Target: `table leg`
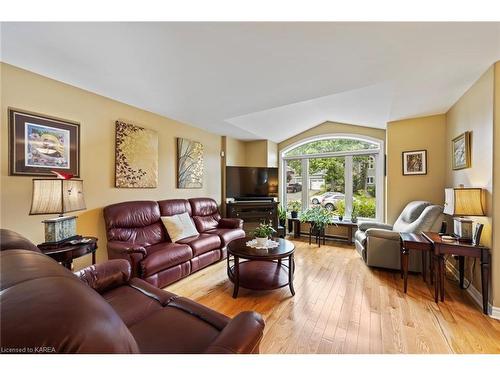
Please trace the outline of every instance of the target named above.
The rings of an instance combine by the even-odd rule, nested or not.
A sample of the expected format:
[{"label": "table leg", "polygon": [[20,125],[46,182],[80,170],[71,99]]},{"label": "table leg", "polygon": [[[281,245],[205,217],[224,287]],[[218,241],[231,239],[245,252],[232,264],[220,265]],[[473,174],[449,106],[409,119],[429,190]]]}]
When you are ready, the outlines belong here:
[{"label": "table leg", "polygon": [[234,257],[234,273],[233,277],[234,281],[233,298],[237,298],[239,287],[239,257],[235,256]]},{"label": "table leg", "polygon": [[293,221],[290,219],[288,219],[287,222],[287,228],[286,228],[288,232],[288,233],[292,233],[293,231]]},{"label": "table leg", "polygon": [[400,242],[400,276],[402,280],[404,277],[403,257],[404,245],[404,244],[402,240]]},{"label": "table leg", "polygon": [[444,302],[445,298],[445,267],[444,269],[445,263],[444,256],[440,255],[442,256],[439,256],[439,264],[440,282],[440,286],[441,302]]},{"label": "table leg", "polygon": [[435,299],[435,302],[438,303],[439,297],[439,291],[440,277],[440,273],[439,260],[438,260],[436,255],[433,254],[433,261],[435,268],[435,273],[436,277],[435,282],[435,291],[434,295]]},{"label": "table leg", "polygon": [[421,251],[422,257],[422,271],[423,281],[426,282],[426,278],[427,260],[427,252],[425,251]]},{"label": "table leg", "polygon": [[93,251],[92,254],[92,265],[95,265],[96,263],[96,251]]},{"label": "table leg", "polygon": [[429,270],[431,286],[434,282],[434,255],[432,251],[429,251],[429,259],[430,263]]},{"label": "table leg", "polygon": [[482,291],[483,313],[488,315],[489,286],[490,268],[489,253],[486,253],[483,249],[483,255],[481,263],[481,277]]},{"label": "table leg", "polygon": [[63,261],[62,264],[64,267],[71,271],[72,269],[72,260],[67,260],[69,261]]},{"label": "table leg", "polygon": [[299,220],[295,220],[294,223],[294,237],[299,239],[301,230],[301,225]]},{"label": "table leg", "polygon": [[403,276],[404,282],[404,293],[407,293],[407,285],[408,275],[409,251],[405,248],[403,248],[402,253]]},{"label": "table leg", "polygon": [[459,274],[460,288],[463,289],[464,289],[464,282],[465,264],[465,258],[464,256],[460,256],[458,257],[459,267]]},{"label": "table leg", "polygon": [[289,286],[292,296],[296,295],[295,294],[295,292],[293,284],[294,272],[295,268],[294,257],[292,253],[289,257]]}]

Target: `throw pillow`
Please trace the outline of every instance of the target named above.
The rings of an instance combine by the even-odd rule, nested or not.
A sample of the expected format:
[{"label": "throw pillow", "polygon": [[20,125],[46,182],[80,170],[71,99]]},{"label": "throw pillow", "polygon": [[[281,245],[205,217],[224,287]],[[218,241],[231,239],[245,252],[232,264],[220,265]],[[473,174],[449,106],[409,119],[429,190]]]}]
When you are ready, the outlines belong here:
[{"label": "throw pillow", "polygon": [[197,235],[199,234],[195,227],[193,222],[188,213],[185,213],[177,215],[160,217],[167,231],[170,238],[174,243],[185,238]]}]

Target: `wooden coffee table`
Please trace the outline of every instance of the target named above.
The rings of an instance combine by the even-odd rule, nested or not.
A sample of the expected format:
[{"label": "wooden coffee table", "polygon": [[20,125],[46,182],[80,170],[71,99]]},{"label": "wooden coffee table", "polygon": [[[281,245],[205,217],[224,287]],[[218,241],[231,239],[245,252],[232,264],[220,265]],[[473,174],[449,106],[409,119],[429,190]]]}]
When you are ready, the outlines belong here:
[{"label": "wooden coffee table", "polygon": [[295,270],[294,255],[295,247],[293,243],[287,240],[280,238],[272,239],[280,243],[277,247],[268,249],[257,249],[246,246],[246,242],[253,239],[249,237],[231,241],[228,246],[227,267],[227,272],[229,279],[234,283],[233,298],[237,297],[240,286],[247,289],[258,290],[270,290],[289,286],[292,295],[295,295],[293,284],[294,270]]}]

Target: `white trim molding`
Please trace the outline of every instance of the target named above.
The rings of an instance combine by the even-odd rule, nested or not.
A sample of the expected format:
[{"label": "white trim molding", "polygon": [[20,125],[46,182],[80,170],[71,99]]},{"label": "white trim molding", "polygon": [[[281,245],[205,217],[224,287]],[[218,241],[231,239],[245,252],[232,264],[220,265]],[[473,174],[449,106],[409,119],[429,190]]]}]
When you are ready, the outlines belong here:
[{"label": "white trim molding", "polygon": [[[466,291],[470,296],[475,303],[480,307],[482,312],[483,305],[482,298],[482,293],[476,289],[469,279],[464,278],[465,283],[470,284]],[[488,316],[492,317],[492,318],[500,320],[500,307],[493,306],[489,301],[488,303]],[[446,264],[446,268],[453,276],[458,282],[459,279],[459,273],[458,271],[451,262],[447,261]]]}]

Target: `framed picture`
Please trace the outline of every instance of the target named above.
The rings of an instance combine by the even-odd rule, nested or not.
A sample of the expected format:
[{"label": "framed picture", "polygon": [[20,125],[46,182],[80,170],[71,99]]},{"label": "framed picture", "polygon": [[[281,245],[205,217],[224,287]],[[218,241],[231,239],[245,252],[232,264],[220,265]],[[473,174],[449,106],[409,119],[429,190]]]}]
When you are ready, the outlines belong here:
[{"label": "framed picture", "polygon": [[471,155],[470,142],[470,132],[465,132],[452,140],[452,169],[457,170],[471,167],[471,160],[470,153]]},{"label": "framed picture", "polygon": [[407,151],[402,153],[403,161],[403,175],[423,175],[427,174],[427,150],[417,150],[415,151]]},{"label": "framed picture", "polygon": [[177,138],[177,188],[185,189],[198,188],[203,188],[203,174],[204,170],[203,153],[203,145],[199,142],[194,141],[182,138]]},{"label": "framed picture", "polygon": [[80,146],[80,124],[76,122],[20,110],[8,108],[9,122],[9,169],[10,175],[40,176],[53,176],[52,171],[56,171],[74,175],[79,178]]},{"label": "framed picture", "polygon": [[156,188],[158,184],[158,147],[159,141],[157,132],[153,130],[144,128],[121,121],[116,121],[115,146],[115,187],[120,188]]}]

